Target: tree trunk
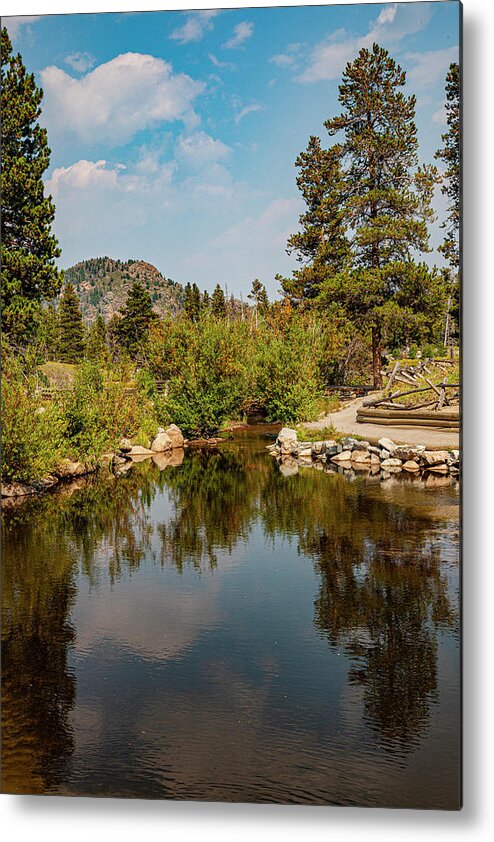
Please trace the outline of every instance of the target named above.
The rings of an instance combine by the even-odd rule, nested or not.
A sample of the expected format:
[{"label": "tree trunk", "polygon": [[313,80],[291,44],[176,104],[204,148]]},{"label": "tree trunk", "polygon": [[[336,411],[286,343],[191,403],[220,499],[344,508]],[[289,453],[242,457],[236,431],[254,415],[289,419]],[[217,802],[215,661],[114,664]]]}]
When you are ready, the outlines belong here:
[{"label": "tree trunk", "polygon": [[383,384],[381,372],[381,358],[382,354],[381,343],[381,330],[379,325],[377,325],[372,328],[372,357],[373,379],[373,383],[374,389],[382,389]]}]

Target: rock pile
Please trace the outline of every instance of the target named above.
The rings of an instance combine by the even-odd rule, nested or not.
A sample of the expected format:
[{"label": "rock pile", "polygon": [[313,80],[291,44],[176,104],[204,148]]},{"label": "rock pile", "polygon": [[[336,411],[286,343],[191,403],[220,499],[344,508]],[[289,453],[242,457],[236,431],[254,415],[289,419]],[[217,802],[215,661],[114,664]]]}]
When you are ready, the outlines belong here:
[{"label": "rock pile", "polygon": [[275,443],[267,447],[270,453],[278,459],[282,473],[287,476],[296,473],[299,466],[309,466],[324,463],[344,470],[361,471],[369,471],[373,473],[381,473],[384,478],[403,471],[412,474],[426,473],[458,475],[460,471],[460,450],[440,450],[428,451],[424,445],[399,445],[387,438],[381,438],[375,446],[366,441],[360,441],[351,437],[344,437],[341,441],[329,440],[310,442],[299,442],[296,429],[283,428],[279,433]]}]

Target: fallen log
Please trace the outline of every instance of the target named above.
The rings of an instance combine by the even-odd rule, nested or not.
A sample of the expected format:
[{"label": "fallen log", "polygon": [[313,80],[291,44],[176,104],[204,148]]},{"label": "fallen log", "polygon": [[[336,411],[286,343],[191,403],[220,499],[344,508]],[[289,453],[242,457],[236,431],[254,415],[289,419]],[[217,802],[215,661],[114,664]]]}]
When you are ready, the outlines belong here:
[{"label": "fallen log", "polygon": [[459,413],[452,408],[445,412],[438,413],[431,410],[417,410],[419,411],[409,410],[405,407],[400,410],[396,409],[385,409],[379,408],[375,409],[357,410],[357,414],[364,414],[369,417],[383,418],[384,419],[401,417],[419,420],[424,419],[429,419],[433,420],[438,419],[451,420],[455,421],[459,419]]},{"label": "fallen log", "polygon": [[455,431],[459,431],[459,422],[423,419],[417,420],[398,418],[386,419],[385,423],[382,419],[358,415],[356,419],[358,423],[392,427],[422,427],[446,430]]}]

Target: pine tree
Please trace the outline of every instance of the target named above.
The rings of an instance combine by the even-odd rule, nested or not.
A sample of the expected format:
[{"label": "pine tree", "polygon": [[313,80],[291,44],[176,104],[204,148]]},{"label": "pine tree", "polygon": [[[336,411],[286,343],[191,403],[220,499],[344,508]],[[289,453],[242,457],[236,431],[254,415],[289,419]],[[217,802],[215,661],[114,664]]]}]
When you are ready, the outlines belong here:
[{"label": "pine tree", "polygon": [[213,292],[211,300],[211,311],[213,315],[217,318],[225,318],[227,314],[227,310],[225,296],[223,289],[217,284]]},{"label": "pine tree", "polygon": [[59,355],[60,347],[60,328],[58,311],[54,305],[50,304],[41,310],[38,323],[38,335],[43,355],[46,361],[56,361]]},{"label": "pine tree", "polygon": [[208,314],[210,310],[211,304],[211,299],[209,294],[207,290],[204,290],[202,298],[202,311],[206,314]]},{"label": "pine tree", "polygon": [[448,131],[442,135],[443,148],[438,150],[435,157],[443,161],[447,167],[443,176],[442,193],[448,198],[448,216],[442,227],[447,230],[444,242],[439,248],[454,270],[458,270],[460,260],[459,249],[460,205],[461,200],[460,193],[460,98],[461,94],[460,83],[460,69],[458,64],[452,62],[446,77],[446,107]]},{"label": "pine tree", "polygon": [[63,289],[59,307],[60,345],[59,359],[63,362],[76,364],[82,360],[84,353],[84,329],[80,304],[79,300],[74,287],[71,283],[66,283]]},{"label": "pine tree", "polygon": [[296,270],[291,278],[277,277],[285,294],[293,304],[297,305],[315,298],[319,292],[322,282],[328,277],[342,270],[349,258],[349,244],[346,234],[346,224],[343,209],[348,190],[343,171],[340,148],[336,145],[328,150],[323,149],[319,137],[311,136],[307,149],[298,156],[295,164],[299,169],[297,184],[306,205],[306,211],[298,218],[302,230],[289,237],[287,253],[297,252],[297,261],[304,264],[300,270]]},{"label": "pine tree", "polygon": [[45,197],[42,177],[49,165],[50,157],[46,131],[38,122],[41,112],[42,90],[35,85],[34,75],[27,73],[20,54],[13,56],[12,47],[7,31],[4,27],[1,33],[1,106],[2,116],[1,139],[2,187],[2,273],[2,322],[5,333],[17,342],[25,342],[35,330],[37,313],[42,301],[52,299],[59,293],[63,279],[55,264],[55,260],[61,253],[56,239],[51,232],[55,209],[50,197]]},{"label": "pine tree", "polygon": [[357,324],[371,328],[373,377],[375,389],[382,387],[381,364],[383,323],[389,306],[396,302],[397,293],[405,282],[409,284],[414,272],[421,274],[422,268],[414,262],[413,253],[429,251],[427,223],[434,217],[430,204],[437,175],[434,167],[418,165],[418,145],[415,121],[415,97],[403,95],[406,75],[385,50],[374,43],[372,50],[362,49],[356,60],[346,66],[339,90],[339,100],[343,108],[341,115],[327,121],[325,125],[331,138],[336,135],[342,140],[335,148],[344,163],[347,194],[342,209],[342,219],[352,232],[351,255],[352,268],[348,267],[326,279],[321,287],[320,301],[341,306]]},{"label": "pine tree", "polygon": [[153,310],[152,298],[140,282],[135,281],[130,290],[125,304],[120,312],[120,320],[115,323],[118,338],[122,346],[131,354],[137,353],[145,340],[150,325],[157,317]]},{"label": "pine tree", "polygon": [[201,315],[202,307],[202,297],[199,289],[196,283],[190,284],[188,282],[185,288],[184,311],[187,318],[194,322],[198,321]]},{"label": "pine tree", "polygon": [[106,333],[106,326],[105,321],[102,315],[98,314],[95,320],[91,325],[86,345],[86,358],[95,361],[102,361],[106,358],[107,348],[106,342],[107,338]]}]

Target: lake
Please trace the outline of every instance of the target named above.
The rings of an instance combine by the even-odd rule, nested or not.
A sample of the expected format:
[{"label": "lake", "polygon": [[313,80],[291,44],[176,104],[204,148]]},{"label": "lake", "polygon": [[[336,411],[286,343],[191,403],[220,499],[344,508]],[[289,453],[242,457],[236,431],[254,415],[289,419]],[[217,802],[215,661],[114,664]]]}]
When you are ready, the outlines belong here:
[{"label": "lake", "polygon": [[3,689],[3,792],[126,797],[458,809],[460,796],[459,484],[449,478],[346,476],[335,471],[306,468],[286,477],[266,450],[268,432],[241,433],[218,449],[190,450],[137,465],[121,476],[83,480],[3,512],[2,619]]}]

